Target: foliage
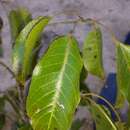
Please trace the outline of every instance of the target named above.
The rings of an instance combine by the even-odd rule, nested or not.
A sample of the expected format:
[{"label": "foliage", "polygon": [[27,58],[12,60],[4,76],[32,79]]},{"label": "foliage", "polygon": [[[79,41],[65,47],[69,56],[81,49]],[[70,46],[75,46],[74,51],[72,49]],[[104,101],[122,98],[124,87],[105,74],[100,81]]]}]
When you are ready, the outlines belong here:
[{"label": "foliage", "polygon": [[[103,79],[106,77],[104,68],[103,64],[102,37],[102,31],[99,25],[100,23],[94,20],[81,18],[75,21],[61,22],[62,24],[83,22],[91,24],[92,29],[88,32],[84,41],[83,48],[81,52],[79,47],[77,39],[73,35],[74,30],[72,30],[63,36],[59,36],[53,40],[51,42],[48,48],[40,59],[38,59],[37,55],[41,47],[41,35],[43,31],[46,27],[50,25],[55,26],[61,23],[50,23],[53,17],[47,16],[42,16],[32,19],[31,13],[27,9],[23,8],[19,8],[15,10],[11,10],[8,17],[9,19],[10,27],[12,38],[12,71],[7,65],[0,61],[0,64],[8,70],[16,80],[16,85],[13,90],[7,90],[7,92],[2,94],[4,98],[0,98],[0,128],[2,128],[5,120],[4,107],[5,100],[9,102],[14,109],[16,113],[17,125],[17,130],[33,130],[62,130],[75,129],[79,130],[82,125],[83,125],[83,121],[77,120],[73,122],[73,118],[78,105],[82,105],[86,106],[86,109],[89,108],[93,121],[96,126],[96,130],[119,130],[117,129],[126,130],[130,130],[130,118],[129,114],[126,122],[122,122],[120,114],[116,109],[120,109],[123,105],[126,100],[129,104],[130,102],[130,46],[121,44],[112,34],[113,40],[116,46],[117,78],[117,88],[114,88],[117,94],[117,98],[114,96],[114,102],[110,101],[107,95],[98,95],[91,92],[85,82],[88,74],[91,74],[98,77],[98,78]],[[111,112],[116,116],[116,120],[111,119]],[[99,99],[106,103],[103,104],[99,104]],[[24,92],[28,90],[28,87],[30,92]],[[130,113],[130,105],[129,109],[128,113]],[[28,95],[24,94],[28,93]]]}]

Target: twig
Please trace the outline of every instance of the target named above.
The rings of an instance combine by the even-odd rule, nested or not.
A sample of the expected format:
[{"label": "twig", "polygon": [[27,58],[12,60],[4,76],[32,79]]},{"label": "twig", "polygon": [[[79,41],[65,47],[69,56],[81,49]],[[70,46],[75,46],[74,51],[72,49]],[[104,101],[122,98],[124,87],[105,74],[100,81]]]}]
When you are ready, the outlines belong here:
[{"label": "twig", "polygon": [[17,83],[23,86],[23,85],[18,79],[14,72],[10,69],[11,68],[7,66],[4,62],[0,60],[0,65],[7,69],[8,71],[16,81]]},{"label": "twig", "polygon": [[7,69],[11,75],[15,78],[16,77],[14,73],[4,62],[0,61],[0,65]]}]

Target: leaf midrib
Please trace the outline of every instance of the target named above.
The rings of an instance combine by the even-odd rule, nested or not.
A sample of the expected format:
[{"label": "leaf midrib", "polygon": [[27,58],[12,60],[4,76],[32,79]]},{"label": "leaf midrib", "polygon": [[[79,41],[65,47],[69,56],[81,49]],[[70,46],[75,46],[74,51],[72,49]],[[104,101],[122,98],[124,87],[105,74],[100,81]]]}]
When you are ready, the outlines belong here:
[{"label": "leaf midrib", "polygon": [[51,125],[52,119],[55,111],[56,105],[59,103],[57,102],[60,95],[61,87],[62,87],[62,83],[63,79],[66,66],[67,63],[70,50],[69,42],[68,44],[67,42],[67,47],[66,47],[64,60],[63,65],[59,74],[58,79],[56,85],[56,92],[53,99],[52,105],[53,107],[52,106],[52,111],[49,119],[48,126],[47,130],[49,130]]}]

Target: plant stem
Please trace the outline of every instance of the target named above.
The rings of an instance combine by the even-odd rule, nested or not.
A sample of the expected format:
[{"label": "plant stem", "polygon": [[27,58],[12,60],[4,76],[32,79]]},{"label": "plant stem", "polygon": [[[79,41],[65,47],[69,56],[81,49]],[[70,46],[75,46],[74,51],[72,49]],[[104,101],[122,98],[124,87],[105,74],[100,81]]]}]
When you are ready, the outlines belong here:
[{"label": "plant stem", "polygon": [[0,65],[7,69],[11,75],[15,78],[16,77],[13,71],[2,61],[0,61]]},{"label": "plant stem", "polygon": [[121,120],[119,115],[116,111],[114,107],[113,107],[109,101],[108,101],[103,97],[94,93],[83,93],[85,94],[81,94],[81,98],[82,96],[83,98],[87,96],[87,97],[92,96],[98,98],[102,100],[112,109],[120,123]]},{"label": "plant stem", "polygon": [[19,119],[23,122],[24,121],[22,115],[22,111],[21,113],[20,109],[17,108],[19,108],[15,103],[13,100],[14,99],[10,99],[12,98],[7,95],[5,95],[5,99],[9,102],[16,113],[18,119]]},{"label": "plant stem", "polygon": [[22,84],[17,78],[15,74],[10,68],[10,67],[7,66],[4,62],[0,60],[0,65],[4,67],[4,69],[5,67],[7,71],[8,69],[8,72],[12,75],[13,79],[14,77],[17,83],[22,85]]}]

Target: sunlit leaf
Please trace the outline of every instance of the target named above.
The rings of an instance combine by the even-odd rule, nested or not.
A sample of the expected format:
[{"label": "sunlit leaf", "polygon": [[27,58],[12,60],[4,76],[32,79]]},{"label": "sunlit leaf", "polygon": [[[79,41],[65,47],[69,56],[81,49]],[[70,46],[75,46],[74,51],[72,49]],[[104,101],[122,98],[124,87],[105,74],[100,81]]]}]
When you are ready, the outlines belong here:
[{"label": "sunlit leaf", "polygon": [[130,47],[122,44],[123,43],[118,42],[117,45],[117,55],[116,53],[117,57],[117,81],[120,92],[121,90],[122,92],[126,99],[127,98],[130,104]]},{"label": "sunlit leaf", "polygon": [[36,66],[33,72],[32,81],[30,87],[29,94],[27,98],[27,112],[29,116],[34,130],[67,130],[70,128],[75,110],[80,100],[79,82],[81,67],[82,69],[82,62],[77,44],[77,42],[73,36],[69,35],[65,36],[62,36],[55,39],[44,56]]},{"label": "sunlit leaf", "polygon": [[102,36],[100,28],[96,26],[94,26],[92,30],[87,34],[83,47],[83,57],[84,65],[88,72],[101,78],[104,78],[104,71],[102,59]]},{"label": "sunlit leaf", "polygon": [[28,23],[25,27],[20,33],[16,41],[13,51],[13,69],[14,71],[18,76],[21,81],[22,82],[24,83],[27,77],[30,76],[35,65],[36,59],[36,52],[34,50],[38,45],[39,42],[38,41],[41,35],[43,29],[48,23],[50,19],[50,17],[39,17]]}]

